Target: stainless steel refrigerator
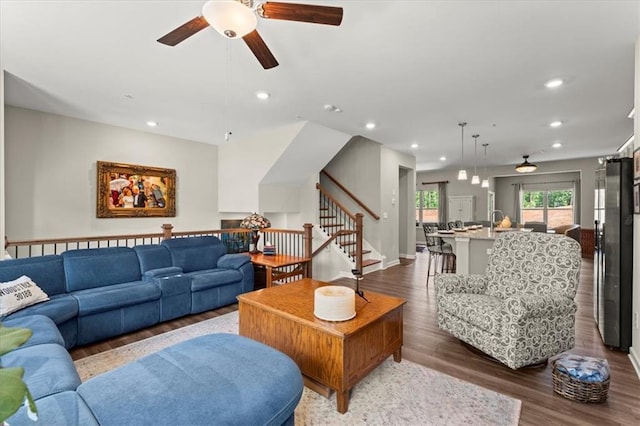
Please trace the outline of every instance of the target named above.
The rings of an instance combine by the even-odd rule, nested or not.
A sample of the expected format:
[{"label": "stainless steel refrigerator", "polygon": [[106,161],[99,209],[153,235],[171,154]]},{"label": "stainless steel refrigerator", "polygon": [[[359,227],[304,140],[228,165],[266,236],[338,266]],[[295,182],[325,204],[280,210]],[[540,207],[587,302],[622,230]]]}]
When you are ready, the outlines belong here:
[{"label": "stainless steel refrigerator", "polygon": [[607,160],[604,168],[596,172],[594,280],[594,317],[605,346],[628,352],[631,345],[632,327],[633,232],[633,160],[629,158]]}]

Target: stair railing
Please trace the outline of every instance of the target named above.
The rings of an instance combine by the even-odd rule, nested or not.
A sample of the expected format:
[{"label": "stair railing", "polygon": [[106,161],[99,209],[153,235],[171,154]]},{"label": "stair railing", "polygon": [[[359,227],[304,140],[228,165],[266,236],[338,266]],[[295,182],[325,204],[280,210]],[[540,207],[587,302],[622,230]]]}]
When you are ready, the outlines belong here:
[{"label": "stair railing", "polygon": [[324,170],[320,172],[327,177],[331,181],[340,189],[352,200],[357,204],[372,217],[376,220],[379,220],[381,217],[372,210],[362,201],[357,197],[343,185],[335,178],[330,174]]},{"label": "stair railing", "polygon": [[[360,213],[353,214],[329,193],[318,183],[315,185],[319,192],[319,202],[320,214],[319,221],[320,227],[330,238],[313,252],[313,257],[317,254],[330,243],[334,242],[351,258],[355,261],[355,270],[362,272],[363,250],[363,219],[364,215]],[[355,247],[355,250],[348,249]]]},{"label": "stair railing", "polygon": [[[248,240],[251,230],[242,228],[192,231],[174,231],[172,224],[163,224],[161,233],[131,234],[126,234],[102,236],[61,238],[30,240],[9,240],[5,238],[4,248],[12,258],[36,257],[51,254],[59,254],[67,250],[108,247],[131,247],[142,244],[159,244],[165,239],[204,236],[214,236],[222,240],[230,254],[248,250],[248,244],[244,247],[243,241]],[[261,231],[264,235],[264,240],[275,244],[279,253],[312,259],[312,232],[313,224],[303,224],[303,230],[298,230],[267,228]],[[305,277],[312,277],[312,265],[310,261],[305,266]]]}]

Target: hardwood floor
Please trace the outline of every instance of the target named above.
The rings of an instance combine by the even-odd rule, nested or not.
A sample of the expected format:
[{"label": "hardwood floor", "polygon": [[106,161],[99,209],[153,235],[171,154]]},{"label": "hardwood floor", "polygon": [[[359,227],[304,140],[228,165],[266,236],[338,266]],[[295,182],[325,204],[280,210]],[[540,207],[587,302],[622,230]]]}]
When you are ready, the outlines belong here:
[{"label": "hardwood floor", "polygon": [[[579,306],[576,321],[576,345],[572,352],[590,356],[606,358],[610,365],[612,375],[608,401],[598,404],[586,404],[570,401],[554,393],[550,365],[542,368],[513,371],[509,368],[482,358],[466,349],[459,341],[437,327],[435,296],[432,277],[426,287],[427,254],[418,252],[416,261],[402,261],[401,265],[368,274],[361,282],[362,289],[398,296],[407,299],[404,311],[404,335],[403,358],[518,399],[522,401],[520,425],[640,425],[640,380],[633,368],[627,354],[610,350],[602,344],[592,316],[592,288],[593,262],[583,258],[580,287],[576,299]],[[182,318],[100,343],[73,349],[70,354],[76,359],[107,350],[193,323],[224,314],[237,309],[237,304],[216,310]],[[353,286],[353,280],[340,279],[335,282]]]}]

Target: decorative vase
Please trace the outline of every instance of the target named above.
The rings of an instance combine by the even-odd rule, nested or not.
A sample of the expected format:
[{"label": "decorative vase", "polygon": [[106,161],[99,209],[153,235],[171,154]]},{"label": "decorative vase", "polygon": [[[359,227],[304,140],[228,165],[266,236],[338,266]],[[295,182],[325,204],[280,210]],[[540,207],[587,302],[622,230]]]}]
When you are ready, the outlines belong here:
[{"label": "decorative vase", "polygon": [[258,230],[252,230],[251,239],[251,243],[252,247],[249,252],[251,254],[258,254],[262,252],[260,251],[259,251],[257,247],[259,239],[260,239],[260,235]]}]

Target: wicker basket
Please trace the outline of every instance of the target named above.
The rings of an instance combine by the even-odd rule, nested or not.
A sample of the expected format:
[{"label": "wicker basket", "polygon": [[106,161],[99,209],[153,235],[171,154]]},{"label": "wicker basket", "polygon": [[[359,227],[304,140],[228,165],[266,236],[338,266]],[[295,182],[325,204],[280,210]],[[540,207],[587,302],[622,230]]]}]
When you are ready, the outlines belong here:
[{"label": "wicker basket", "polygon": [[586,403],[593,402],[597,403],[607,401],[609,385],[610,381],[610,377],[601,382],[593,382],[583,381],[573,377],[557,369],[554,361],[552,374],[554,391],[568,399]]}]

